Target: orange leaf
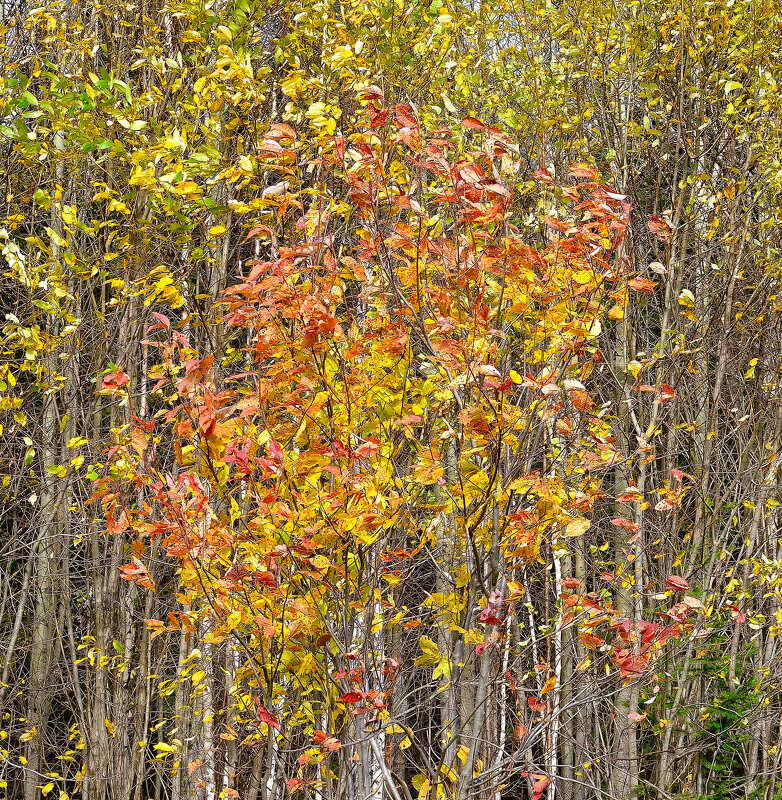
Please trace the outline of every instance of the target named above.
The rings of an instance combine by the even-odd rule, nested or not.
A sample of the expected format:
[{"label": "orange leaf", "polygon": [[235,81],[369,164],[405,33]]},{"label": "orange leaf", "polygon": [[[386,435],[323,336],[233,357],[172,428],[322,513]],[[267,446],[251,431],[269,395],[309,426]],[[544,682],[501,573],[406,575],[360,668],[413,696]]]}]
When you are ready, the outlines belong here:
[{"label": "orange leaf", "polygon": [[676,393],[674,389],[670,386],[665,384],[661,384],[660,391],[654,402],[656,404],[661,404],[670,400],[672,400],[676,397]]},{"label": "orange leaf", "polygon": [[635,278],[629,281],[629,286],[636,291],[644,293],[651,293],[657,285],[657,283],[646,278],[642,278]]},{"label": "orange leaf", "polygon": [[585,163],[575,163],[568,169],[568,175],[571,177],[587,178],[594,181],[599,177],[595,169],[592,165]]},{"label": "orange leaf", "polygon": [[590,649],[597,647],[603,644],[603,640],[597,636],[593,634],[589,633],[581,633],[579,637],[582,644],[586,647]]},{"label": "orange leaf", "polygon": [[486,124],[476,118],[468,116],[462,120],[462,124],[465,128],[473,130],[482,130],[486,128]]}]

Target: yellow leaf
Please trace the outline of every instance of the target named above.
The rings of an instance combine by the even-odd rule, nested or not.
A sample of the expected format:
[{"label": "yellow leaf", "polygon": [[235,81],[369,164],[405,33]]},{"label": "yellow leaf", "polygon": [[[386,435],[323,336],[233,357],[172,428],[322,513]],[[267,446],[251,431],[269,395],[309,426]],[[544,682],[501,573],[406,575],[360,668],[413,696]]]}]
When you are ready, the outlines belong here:
[{"label": "yellow leaf", "polygon": [[573,281],[581,285],[585,285],[593,281],[595,276],[593,272],[589,270],[580,270],[573,274]]},{"label": "yellow leaf", "polygon": [[414,776],[412,780],[413,786],[418,791],[418,800],[426,800],[431,786],[429,779],[423,774],[421,773]]},{"label": "yellow leaf", "polygon": [[33,739],[37,734],[37,728],[33,727],[19,737],[19,741],[29,741]]},{"label": "yellow leaf", "polygon": [[458,113],[458,110],[444,92],[441,96],[446,109],[451,113],[455,114]]},{"label": "yellow leaf", "polygon": [[186,180],[179,183],[176,187],[176,192],[181,195],[186,196],[197,195],[201,194],[203,190],[198,184],[191,180]]},{"label": "yellow leaf", "polygon": [[437,644],[430,638],[426,636],[422,636],[419,641],[419,645],[424,654],[415,658],[415,666],[430,666],[438,663],[441,659],[441,655]]},{"label": "yellow leaf", "polygon": [[678,301],[680,305],[687,307],[691,307],[695,305],[695,298],[693,293],[688,289],[683,289],[678,297]]},{"label": "yellow leaf", "polygon": [[305,117],[309,119],[315,119],[324,115],[326,108],[325,104],[322,102],[314,102],[305,112]]},{"label": "yellow leaf", "polygon": [[62,238],[58,233],[47,226],[46,230],[50,237],[53,242],[60,247],[63,247],[67,246],[67,241]]},{"label": "yellow leaf", "polygon": [[414,480],[423,485],[429,485],[438,483],[444,472],[442,465],[438,464],[424,462],[417,465],[414,474]]},{"label": "yellow leaf", "polygon": [[509,599],[514,600],[524,596],[525,590],[524,586],[520,583],[516,581],[510,580],[507,583],[508,595]]},{"label": "yellow leaf", "polygon": [[564,533],[565,537],[577,537],[583,535],[591,526],[591,522],[585,518],[580,518],[567,523]]},{"label": "yellow leaf", "polygon": [[313,559],[313,565],[320,571],[328,570],[332,565],[331,561],[326,555],[318,554]]}]

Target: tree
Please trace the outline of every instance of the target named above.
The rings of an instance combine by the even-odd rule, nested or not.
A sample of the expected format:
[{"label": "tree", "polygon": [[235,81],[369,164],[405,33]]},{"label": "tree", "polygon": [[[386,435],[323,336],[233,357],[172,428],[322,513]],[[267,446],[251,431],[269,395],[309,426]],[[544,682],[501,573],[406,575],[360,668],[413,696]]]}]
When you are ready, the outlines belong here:
[{"label": "tree", "polygon": [[[142,419],[125,431],[112,472],[95,484],[111,519],[136,531],[135,559],[121,568],[128,579],[151,588],[143,543],[161,537],[165,552],[182,563],[181,600],[189,611],[169,626],[170,630],[206,630],[210,645],[232,640],[240,660],[234,706],[224,710],[223,725],[246,746],[263,747],[269,796],[283,787],[348,796],[400,795],[411,783],[421,798],[495,793],[528,775],[533,796],[554,795],[560,720],[580,707],[578,685],[592,663],[585,651],[600,647],[599,667],[629,682],[647,673],[666,641],[690,633],[695,597],[675,604],[664,627],[625,615],[604,592],[589,592],[580,548],[569,547],[591,528],[586,513],[604,496],[601,478],[618,460],[609,425],[583,385],[603,358],[597,346],[601,320],[633,288],[648,291],[646,283],[621,272],[621,246],[630,206],[583,163],[571,169],[572,184],[561,188],[542,170],[548,244],[541,251],[527,244],[512,219],[513,197],[500,174],[516,174],[514,146],[507,136],[469,117],[460,136],[476,140],[476,150],[463,149],[456,131],[422,132],[409,106],[382,107],[378,88],[366,88],[366,129],[319,157],[319,183],[305,182],[306,146],[287,125],[274,125],[258,151],[266,169],[287,177],[268,214],[248,238],[268,240],[269,259],[251,259],[245,280],[226,291],[227,361],[242,369],[219,388],[215,359],[196,353],[165,316],[155,325],[165,357],[157,387],[172,405],[162,432]],[[420,683],[439,685],[436,720],[422,718],[412,703]],[[156,466],[153,454],[168,440],[178,456],[176,478]],[[534,600],[549,614],[523,625],[514,609]],[[338,231],[358,216],[358,239],[346,256]],[[130,508],[118,484],[132,482],[140,504]],[[639,504],[641,493],[627,488],[619,502]],[[112,391],[125,392],[126,376],[112,375]],[[617,527],[637,533],[638,523],[615,518]]]}]

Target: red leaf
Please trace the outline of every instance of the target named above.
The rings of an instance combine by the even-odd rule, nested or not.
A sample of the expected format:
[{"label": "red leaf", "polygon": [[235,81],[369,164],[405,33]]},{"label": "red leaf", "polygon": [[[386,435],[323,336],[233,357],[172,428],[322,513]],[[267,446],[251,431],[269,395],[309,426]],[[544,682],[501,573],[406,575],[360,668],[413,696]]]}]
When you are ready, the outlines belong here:
[{"label": "red leaf", "polygon": [[282,449],[276,441],[270,440],[268,444],[268,448],[269,454],[273,461],[280,466],[284,466],[284,455]]},{"label": "red leaf", "polygon": [[350,691],[337,698],[337,701],[348,704],[354,704],[362,700],[363,696],[358,692]]},{"label": "red leaf", "polygon": [[593,634],[584,632],[580,634],[579,638],[582,644],[586,647],[591,649],[600,646],[604,641],[597,636]]},{"label": "red leaf", "polygon": [[314,742],[322,747],[324,751],[333,752],[340,749],[341,745],[340,741],[334,737],[329,736],[328,734],[322,731],[314,731],[313,738]]},{"label": "red leaf", "polygon": [[125,385],[129,382],[129,376],[120,370],[114,372],[106,375],[103,380],[103,387],[109,389],[118,389]]},{"label": "red leaf", "polygon": [[283,153],[284,151],[283,147],[273,138],[266,138],[256,147],[261,158],[269,157]]},{"label": "red leaf", "polygon": [[359,94],[360,99],[365,101],[376,100],[383,100],[383,91],[376,85],[372,84],[361,90]]},{"label": "red leaf", "polygon": [[529,697],[527,700],[527,704],[532,711],[536,713],[541,713],[545,711],[547,707],[546,703],[534,697]]},{"label": "red leaf", "polygon": [[123,578],[146,588],[154,590],[155,586],[150,574],[144,565],[136,558],[133,558],[133,562],[119,567]]},{"label": "red leaf", "polygon": [[683,592],[689,590],[690,586],[686,580],[679,576],[674,575],[670,575],[665,579],[665,584],[670,588],[676,591],[681,591]]},{"label": "red leaf", "polygon": [[273,237],[274,235],[270,227],[262,224],[251,229],[246,236],[244,241],[247,241],[253,238],[259,237],[263,233],[267,234]]},{"label": "red leaf", "polygon": [[272,728],[280,730],[280,724],[276,717],[268,711],[265,706],[261,704],[257,697],[255,699],[255,703],[257,715],[260,721],[267,724]]},{"label": "red leaf", "polygon": [[163,325],[166,330],[170,330],[171,325],[168,317],[164,315],[157,312],[152,312],[152,315]]},{"label": "red leaf", "polygon": [[537,779],[533,785],[533,800],[539,800],[552,783],[553,782],[551,778],[544,777],[544,778]]},{"label": "red leaf", "polygon": [[191,775],[203,764],[203,760],[198,759],[188,764],[188,774]]},{"label": "red leaf", "polygon": [[365,442],[356,448],[355,453],[356,456],[367,459],[372,458],[380,449],[380,445],[374,442]]},{"label": "red leaf", "polygon": [[616,498],[618,502],[640,502],[644,499],[642,494],[635,485],[630,485],[623,493]]},{"label": "red leaf", "polygon": [[533,177],[540,182],[546,185],[554,185],[554,180],[550,173],[546,169],[542,169],[534,172]]},{"label": "red leaf", "polygon": [[417,132],[419,128],[418,123],[415,118],[413,108],[408,105],[403,105],[401,104],[394,107],[394,111],[396,124],[399,129],[403,128],[407,128]]},{"label": "red leaf", "polygon": [[393,421],[392,421],[391,425],[398,426],[409,426],[418,423],[422,421],[422,417],[418,415],[414,414],[409,414],[404,417]]},{"label": "red leaf", "polygon": [[276,123],[271,126],[270,132],[266,135],[276,138],[288,138],[292,140],[296,140],[296,133],[290,126],[284,123]]},{"label": "red leaf", "polygon": [[670,243],[672,239],[673,230],[670,224],[666,221],[655,216],[650,216],[647,224],[651,233],[655,235],[659,239],[665,243]]},{"label": "red leaf", "polygon": [[385,109],[376,113],[372,115],[371,120],[370,127],[374,129],[379,127],[383,125],[388,120],[390,113],[389,109]]},{"label": "red leaf", "polygon": [[634,654],[631,650],[622,648],[616,648],[610,659],[619,667],[621,677],[629,677],[643,674],[648,667],[649,658],[649,654],[638,655]]},{"label": "red leaf", "polygon": [[633,533],[637,533],[640,529],[641,525],[630,520],[623,518],[616,518],[611,520],[611,523],[616,526],[624,528]]}]

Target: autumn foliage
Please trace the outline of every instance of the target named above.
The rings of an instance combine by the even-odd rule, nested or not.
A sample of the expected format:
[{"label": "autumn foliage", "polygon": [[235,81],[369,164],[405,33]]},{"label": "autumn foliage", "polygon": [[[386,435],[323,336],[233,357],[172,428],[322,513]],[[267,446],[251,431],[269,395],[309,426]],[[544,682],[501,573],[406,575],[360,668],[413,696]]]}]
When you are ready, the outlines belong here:
[{"label": "autumn foliage", "polygon": [[4,188],[0,230],[0,800],[593,800],[775,800],[782,771],[780,468],[782,463],[781,134],[779,15],[773,4],[750,0],[629,3],[545,2],[201,0],[0,3],[0,171]]},{"label": "autumn foliage", "polygon": [[[611,497],[605,478],[620,460],[610,419],[594,401],[588,387],[603,359],[597,338],[609,311],[646,286],[628,272],[621,252],[631,207],[624,196],[601,184],[593,167],[576,163],[562,187],[543,169],[535,177],[550,209],[539,229],[513,224],[516,147],[501,131],[468,117],[459,129],[423,130],[409,105],[383,108],[381,90],[371,86],[361,93],[366,127],[347,141],[337,135],[317,163],[321,183],[308,186],[303,168],[306,146],[287,125],[274,125],[257,149],[260,168],[285,177],[272,224],[255,226],[246,236],[257,252],[220,299],[226,334],[225,364],[235,368],[218,386],[215,357],[197,352],[164,314],[148,330],[148,345],[160,351],[157,391],[164,404],[150,420],[133,418],[124,443],[110,453],[115,470],[97,481],[94,498],[106,509],[110,534],[132,532],[134,559],[121,568],[124,578],[154,590],[145,559],[157,546],[180,566],[179,610],[153,630],[201,631],[213,646],[230,640],[240,661],[225,725],[253,749],[275,742],[279,773],[291,790],[318,790],[349,770],[351,759],[368,760],[372,779],[392,793],[407,774],[419,792],[463,796],[487,768],[475,736],[487,715],[510,714],[518,733],[491,780],[507,783],[519,779],[514,756],[541,746],[541,771],[552,757],[545,733],[574,693],[560,670],[565,639],[584,653],[577,670],[589,671],[591,658],[624,680],[649,679],[668,642],[692,634],[695,597],[672,604],[655,623],[622,614],[589,575],[574,576],[573,548],[587,532],[595,506]],[[399,679],[421,671],[450,693],[475,692],[474,718],[462,723],[441,713],[437,728],[419,728],[400,712]],[[555,610],[537,648],[515,641],[511,619],[531,598],[529,583],[540,569],[553,571]],[[350,247],[336,245],[336,233],[349,217],[357,229]],[[533,797],[540,797],[555,781],[544,774],[530,779]],[[641,526],[630,519],[614,518],[631,545]],[[633,508],[643,499],[631,485],[619,500]],[[111,374],[103,385],[122,394],[126,379]],[[177,455],[174,472],[159,455],[163,444]],[[672,575],[667,585],[683,592],[687,583]],[[499,704],[498,683],[516,699]],[[401,757],[401,776],[388,770]]]}]

